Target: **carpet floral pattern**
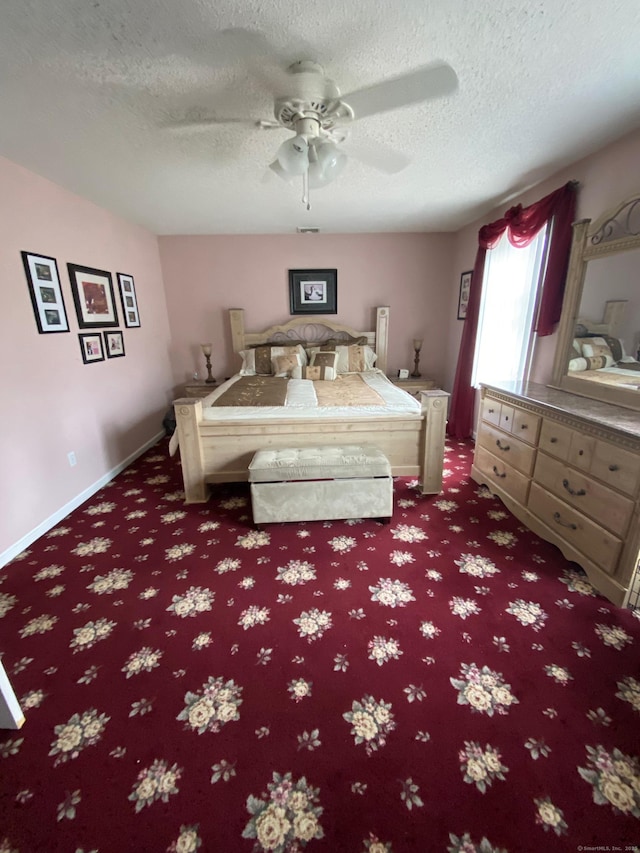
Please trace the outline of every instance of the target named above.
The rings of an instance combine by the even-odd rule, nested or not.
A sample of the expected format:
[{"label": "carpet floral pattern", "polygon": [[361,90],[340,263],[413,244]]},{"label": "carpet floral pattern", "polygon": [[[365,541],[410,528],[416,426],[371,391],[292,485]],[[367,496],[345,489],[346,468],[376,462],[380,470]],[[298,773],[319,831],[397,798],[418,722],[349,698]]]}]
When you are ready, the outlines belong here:
[{"label": "carpet floral pattern", "polygon": [[617,608],[595,593],[584,574],[550,545],[522,527],[496,498],[470,480],[471,444],[452,442],[446,450],[444,492],[423,497],[409,478],[394,481],[394,514],[389,525],[370,520],[277,524],[254,530],[247,484],[218,487],[207,505],[184,506],[179,468],[162,441],[0,573],[0,652],[27,721],[21,731],[0,731],[0,853],[210,853],[336,853],[512,853],[601,849],[633,851],[640,842],[640,621],[635,613]]}]

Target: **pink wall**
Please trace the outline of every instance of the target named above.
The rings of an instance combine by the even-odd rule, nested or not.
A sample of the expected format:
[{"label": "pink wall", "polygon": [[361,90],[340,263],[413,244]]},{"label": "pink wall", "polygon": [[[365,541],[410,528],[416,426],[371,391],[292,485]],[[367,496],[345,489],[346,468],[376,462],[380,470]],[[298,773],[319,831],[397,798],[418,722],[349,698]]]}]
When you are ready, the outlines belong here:
[{"label": "pink wall", "polygon": [[441,318],[447,316],[450,297],[451,268],[454,234],[406,234],[159,237],[159,243],[171,329],[171,359],[177,394],[180,383],[190,378],[195,368],[202,371],[204,366],[198,343],[212,341],[214,345],[212,361],[214,375],[221,379],[237,371],[240,361],[232,354],[227,308],[244,307],[247,329],[254,330],[290,320],[288,280],[288,269],[336,268],[338,272],[338,313],[330,319],[361,329],[374,329],[374,308],[378,305],[390,305],[389,370],[413,366],[412,338],[424,337],[420,372],[441,382],[445,374],[447,329]]},{"label": "pink wall", "polygon": [[[534,202],[570,180],[578,180],[580,184],[577,199],[576,219],[597,218],[607,209],[640,190],[640,129],[557,173],[553,177],[518,195],[510,196],[509,200],[459,232],[456,237],[453,278],[451,285],[449,316],[454,318],[457,304],[457,289],[460,272],[473,267],[477,246],[477,232],[482,225],[500,218],[509,207],[521,203],[525,206]],[[537,339],[533,362],[531,380],[545,384],[550,381],[555,350],[556,334]],[[451,319],[448,351],[449,355],[444,387],[451,390],[453,381],[463,323]]]},{"label": "pink wall", "polygon": [[[0,349],[2,385],[0,554],[14,545],[159,433],[170,390],[169,332],[156,237],[0,157],[0,230],[3,250],[0,254],[0,281],[5,298]],[[126,357],[83,365],[78,338],[78,326],[66,268],[67,261],[110,271],[126,272],[134,276],[142,324],[140,329],[123,328]],[[20,253],[24,250],[56,258],[70,327],[70,333],[38,334]],[[71,469],[66,455],[74,450],[78,464]]]}]

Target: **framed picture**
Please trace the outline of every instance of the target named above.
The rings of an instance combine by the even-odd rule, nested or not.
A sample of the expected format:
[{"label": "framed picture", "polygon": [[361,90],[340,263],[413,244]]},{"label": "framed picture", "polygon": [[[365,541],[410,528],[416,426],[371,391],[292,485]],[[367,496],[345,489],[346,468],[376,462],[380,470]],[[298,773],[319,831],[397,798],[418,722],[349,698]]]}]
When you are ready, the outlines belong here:
[{"label": "framed picture", "polygon": [[31,300],[39,333],[69,332],[69,328],[63,296],[61,288],[56,259],[23,251],[21,255],[29,287]]},{"label": "framed picture", "polygon": [[114,296],[112,277],[110,272],[69,263],[67,264],[73,297],[80,328],[114,327],[118,325],[117,311]]},{"label": "framed picture", "polygon": [[85,364],[104,360],[104,353],[101,334],[97,332],[95,333],[82,333],[78,335],[79,339],[83,361]]},{"label": "framed picture", "polygon": [[103,332],[104,338],[104,344],[107,357],[112,358],[123,357],[125,353],[123,335],[122,331],[107,331]]},{"label": "framed picture", "polygon": [[459,320],[463,320],[467,317],[467,312],[469,297],[470,286],[472,277],[472,271],[466,271],[461,274],[459,298],[457,318]]},{"label": "framed picture", "polygon": [[123,313],[125,325],[129,328],[136,327],[141,327],[136,295],[134,280],[132,276],[127,274],[117,273],[118,282]]},{"label": "framed picture", "polygon": [[322,269],[320,270],[289,270],[290,314],[337,314],[337,269]]}]

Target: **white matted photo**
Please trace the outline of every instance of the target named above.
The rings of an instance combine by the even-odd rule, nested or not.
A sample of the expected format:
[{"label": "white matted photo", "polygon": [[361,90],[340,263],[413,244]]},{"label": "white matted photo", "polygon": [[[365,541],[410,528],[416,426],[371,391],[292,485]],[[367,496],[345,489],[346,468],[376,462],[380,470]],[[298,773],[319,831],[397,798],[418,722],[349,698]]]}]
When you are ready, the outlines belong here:
[{"label": "white matted photo", "polygon": [[138,327],[141,325],[137,300],[134,280],[131,275],[121,273],[117,273],[117,277],[125,325],[129,328]]},{"label": "white matted photo", "polygon": [[79,339],[83,361],[86,364],[104,360],[104,352],[103,348],[102,337],[98,331],[94,333],[83,333],[78,335]]},{"label": "white matted photo", "polygon": [[104,337],[104,344],[107,357],[112,358],[123,357],[125,353],[123,335],[122,331],[106,331],[103,333]]},{"label": "white matted photo", "polygon": [[69,328],[56,260],[54,258],[23,251],[21,254],[29,288],[32,305],[39,333],[69,332]]}]

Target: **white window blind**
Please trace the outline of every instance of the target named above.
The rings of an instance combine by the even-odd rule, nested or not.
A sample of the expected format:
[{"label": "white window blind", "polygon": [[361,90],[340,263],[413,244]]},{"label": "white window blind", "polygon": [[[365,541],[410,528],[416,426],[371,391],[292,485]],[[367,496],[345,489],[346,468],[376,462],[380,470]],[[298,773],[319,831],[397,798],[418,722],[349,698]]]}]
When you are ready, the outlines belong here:
[{"label": "white window blind", "polygon": [[511,245],[505,231],[495,249],[487,250],[472,379],[473,386],[497,381],[526,379],[529,371],[533,337],[533,321],[537,310],[539,284],[545,252],[547,231],[546,227],[539,232],[531,243],[526,248],[516,248]]}]

